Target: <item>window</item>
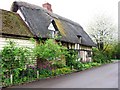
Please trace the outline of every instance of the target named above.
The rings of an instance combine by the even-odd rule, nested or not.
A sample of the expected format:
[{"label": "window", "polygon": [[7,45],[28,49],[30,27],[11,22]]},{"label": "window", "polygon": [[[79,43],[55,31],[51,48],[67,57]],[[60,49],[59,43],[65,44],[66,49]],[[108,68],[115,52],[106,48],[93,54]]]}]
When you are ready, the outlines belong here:
[{"label": "window", "polygon": [[56,37],[55,36],[55,31],[51,30],[49,30],[49,36],[52,38]]},{"label": "window", "polygon": [[55,36],[59,36],[59,31],[56,30],[54,33]]},{"label": "window", "polygon": [[59,37],[60,36],[59,31],[57,31],[49,30],[49,36],[52,38]]},{"label": "window", "polygon": [[88,58],[89,57],[91,57],[92,56],[91,51],[87,51]]},{"label": "window", "polygon": [[77,35],[78,39],[79,39],[79,43],[81,43],[82,40],[81,35]]},{"label": "window", "polygon": [[60,36],[60,34],[58,30],[56,30],[58,29],[54,27],[54,23],[55,25],[54,20],[52,20],[48,28],[50,37],[53,38],[57,37],[55,36]]},{"label": "window", "polygon": [[48,30],[56,31],[55,30],[55,29],[52,23],[53,22],[51,22],[48,28]]},{"label": "window", "polygon": [[55,36],[55,29],[53,25],[52,20],[48,28],[51,39],[52,38],[56,37]]}]

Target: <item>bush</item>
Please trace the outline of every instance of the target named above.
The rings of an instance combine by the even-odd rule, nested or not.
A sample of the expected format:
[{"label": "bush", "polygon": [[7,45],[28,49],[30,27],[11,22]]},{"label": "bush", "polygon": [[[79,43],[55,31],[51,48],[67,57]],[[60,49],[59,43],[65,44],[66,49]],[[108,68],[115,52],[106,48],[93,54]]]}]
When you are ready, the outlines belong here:
[{"label": "bush", "polygon": [[120,59],[120,41],[114,48],[114,55],[115,59]]},{"label": "bush", "polygon": [[[35,69],[28,68],[26,69],[17,68],[12,70],[13,80],[13,84],[15,84],[13,85],[18,84],[31,81],[36,79],[37,77],[36,71],[37,72]],[[4,72],[4,73],[2,77],[2,82],[3,86],[7,86],[11,85],[10,78],[11,73],[8,71]]]},{"label": "bush", "polygon": [[1,50],[1,55],[2,57],[0,61],[0,66],[2,69],[1,68],[2,79],[2,83],[5,84],[10,84],[10,75],[13,74],[14,76],[13,81],[14,79],[14,83],[17,83],[22,82],[22,78],[20,78],[21,76],[22,71],[23,73],[23,69],[25,69],[25,65],[28,64],[32,64],[31,59],[31,54],[30,49],[22,47],[15,46],[17,45],[13,42],[11,41],[9,41],[7,45],[4,47],[3,48],[2,52]]},{"label": "bush", "polygon": [[49,77],[52,75],[52,71],[48,69],[41,69],[39,70],[40,78],[44,78]]},{"label": "bush", "polygon": [[80,70],[82,66],[81,67],[82,63],[78,61],[74,63],[74,69],[79,70]]},{"label": "bush", "polygon": [[85,63],[77,62],[75,68],[75,69],[79,71],[84,70],[91,67],[90,65],[86,63],[85,65]]},{"label": "bush", "polygon": [[52,70],[52,75],[54,76],[58,75],[71,73],[73,71],[68,67],[63,67],[65,68],[55,69],[57,70]]},{"label": "bush", "polygon": [[61,58],[63,54],[64,55],[68,53],[67,52],[66,48],[61,45],[61,43],[57,44],[59,43],[56,43],[54,39],[49,39],[47,40],[43,43],[44,42],[40,41],[40,44],[35,47],[34,50],[33,49],[36,58],[41,58],[43,60],[56,60],[57,58]]},{"label": "bush", "polygon": [[105,52],[100,51],[94,48],[93,50],[93,54],[92,59],[93,57],[93,62],[102,63],[107,63],[111,61],[110,58],[109,54],[108,54]]},{"label": "bush", "polygon": [[[45,61],[51,62],[57,60],[55,61],[60,60],[58,61],[62,60],[61,61],[63,60],[62,56],[63,58],[68,52],[66,48],[61,45],[61,43],[58,44],[54,39],[47,39],[47,40],[43,42],[41,41],[40,40],[40,44],[39,44],[33,49],[34,55],[37,59],[37,67],[40,68],[39,66],[41,63],[43,66]],[[54,66],[62,68],[60,67],[64,67],[57,64],[54,65]]]},{"label": "bush", "polygon": [[61,68],[65,67],[65,65],[61,63],[56,63],[52,65],[52,67],[57,68]]},{"label": "bush", "polygon": [[72,72],[72,70],[68,67],[63,67],[65,68],[54,69],[56,70],[43,69],[39,69],[39,72],[40,78],[44,78],[48,77],[55,76],[63,74],[66,74]]},{"label": "bush", "polygon": [[74,64],[74,69],[78,70],[79,71],[80,71],[91,68],[92,67],[102,65],[100,63],[94,62],[88,62],[84,63],[77,61],[79,62],[76,62],[75,66]]},{"label": "bush", "polygon": [[78,55],[76,51],[74,50],[69,50],[69,52],[66,56],[66,65],[72,69],[73,66],[73,69],[76,64],[78,62],[76,60],[78,59]]},{"label": "bush", "polygon": [[14,42],[10,41],[3,49],[1,52],[2,56],[1,54],[2,57],[0,65],[1,63],[2,67],[0,68],[10,71],[17,68],[23,68],[21,69],[25,68],[25,65],[28,64],[33,63],[29,61],[31,61],[30,58],[31,54],[30,56],[30,52],[28,48],[18,47],[16,46]]},{"label": "bush", "polygon": [[102,64],[95,62],[89,63],[93,66],[100,66]]}]

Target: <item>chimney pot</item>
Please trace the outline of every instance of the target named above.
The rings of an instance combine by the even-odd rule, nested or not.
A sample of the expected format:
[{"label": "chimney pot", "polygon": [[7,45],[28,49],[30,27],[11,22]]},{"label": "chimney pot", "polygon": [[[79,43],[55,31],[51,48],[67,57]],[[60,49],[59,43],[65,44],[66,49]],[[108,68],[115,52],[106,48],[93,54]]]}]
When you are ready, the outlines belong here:
[{"label": "chimney pot", "polygon": [[46,9],[51,12],[52,12],[52,8],[51,4],[47,2],[47,3],[42,4],[42,7]]}]

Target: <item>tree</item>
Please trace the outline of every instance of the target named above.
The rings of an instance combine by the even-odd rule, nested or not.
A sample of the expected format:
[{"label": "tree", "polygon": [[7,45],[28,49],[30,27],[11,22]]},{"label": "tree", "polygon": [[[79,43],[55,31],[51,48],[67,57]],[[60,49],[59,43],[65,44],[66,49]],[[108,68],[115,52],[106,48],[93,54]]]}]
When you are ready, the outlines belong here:
[{"label": "tree", "polygon": [[92,38],[95,42],[97,44],[97,48],[101,51],[105,51],[110,44],[111,42],[112,44],[115,38],[114,36],[117,36],[115,35],[116,33],[116,28],[114,24],[111,19],[112,18],[110,18],[103,16],[99,16],[97,17],[96,17],[94,21],[90,23],[89,27],[88,28],[90,34]]},{"label": "tree", "polygon": [[34,52],[36,57],[41,58],[44,60],[53,60],[57,58],[59,58],[66,53],[66,48],[64,47],[60,44],[59,46],[58,42],[57,44],[54,39],[49,39],[44,42],[45,43],[39,42],[41,43],[34,48]]},{"label": "tree", "polygon": [[59,41],[58,43],[53,39],[48,39],[45,41],[43,43],[41,39],[40,42],[33,50],[34,54],[37,59],[37,68],[41,68],[45,65],[47,64],[45,63],[50,64],[49,61],[57,60],[62,58],[62,57],[68,53],[67,48],[63,47],[61,43]]},{"label": "tree", "polygon": [[118,44],[114,45],[114,49],[113,56],[115,59],[120,59],[120,43],[116,43]]}]

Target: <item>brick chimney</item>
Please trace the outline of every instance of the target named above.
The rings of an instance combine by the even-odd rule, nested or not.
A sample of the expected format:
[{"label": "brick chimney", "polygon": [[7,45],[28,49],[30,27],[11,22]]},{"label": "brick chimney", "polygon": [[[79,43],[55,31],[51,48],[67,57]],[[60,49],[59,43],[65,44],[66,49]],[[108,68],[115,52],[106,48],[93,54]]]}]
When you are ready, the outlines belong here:
[{"label": "brick chimney", "polygon": [[46,9],[51,12],[52,12],[52,8],[50,7],[52,7],[50,3],[47,2],[47,3],[42,4],[42,7]]}]

